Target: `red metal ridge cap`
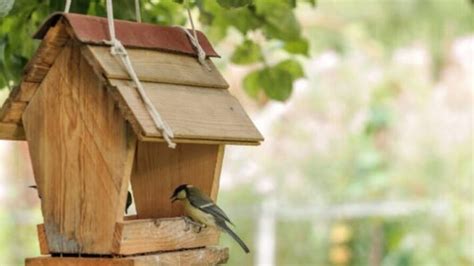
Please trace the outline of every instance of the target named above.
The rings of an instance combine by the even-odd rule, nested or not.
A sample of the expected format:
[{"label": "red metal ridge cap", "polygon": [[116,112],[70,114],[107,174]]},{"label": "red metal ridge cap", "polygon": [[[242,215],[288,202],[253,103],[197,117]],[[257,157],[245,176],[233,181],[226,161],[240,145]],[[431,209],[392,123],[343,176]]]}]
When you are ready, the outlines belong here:
[{"label": "red metal ridge cap", "polygon": [[[114,20],[116,36],[122,43],[126,47],[153,49],[178,53],[182,53],[197,56],[197,53],[183,29],[176,27],[162,26],[151,24],[134,22],[122,20]],[[102,17],[90,16],[78,14],[66,13],[54,13],[47,19],[33,37],[36,39],[42,39],[46,34],[50,27],[54,26],[63,17],[71,27],[76,38],[82,43],[104,45],[104,40],[110,40],[108,28],[107,19]],[[208,57],[220,57],[202,32],[197,31],[198,41]]]}]

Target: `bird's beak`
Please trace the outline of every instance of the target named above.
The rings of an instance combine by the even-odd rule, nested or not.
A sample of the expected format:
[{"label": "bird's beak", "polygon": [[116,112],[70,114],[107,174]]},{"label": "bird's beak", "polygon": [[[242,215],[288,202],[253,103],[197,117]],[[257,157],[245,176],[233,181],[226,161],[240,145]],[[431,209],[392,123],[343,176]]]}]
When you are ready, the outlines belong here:
[{"label": "bird's beak", "polygon": [[171,196],[170,198],[172,203],[177,200],[177,197],[175,196]]}]

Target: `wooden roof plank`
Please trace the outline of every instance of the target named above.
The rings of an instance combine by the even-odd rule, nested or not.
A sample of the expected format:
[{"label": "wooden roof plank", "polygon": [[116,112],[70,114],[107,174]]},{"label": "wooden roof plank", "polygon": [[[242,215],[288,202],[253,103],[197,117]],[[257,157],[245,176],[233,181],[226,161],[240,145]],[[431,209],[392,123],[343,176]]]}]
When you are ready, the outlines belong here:
[{"label": "wooden roof plank", "polygon": [[[228,84],[216,68],[210,59],[206,60],[211,69],[210,71],[200,64],[196,58],[187,56],[143,49],[127,49],[131,61],[138,76],[141,81],[166,83],[219,88],[228,88]],[[89,45],[83,51],[90,54],[100,65],[103,70],[106,77],[114,79],[122,79],[129,80],[130,78],[125,68],[119,58],[110,54],[110,47],[94,46]]]},{"label": "wooden roof plank", "polygon": [[[176,140],[197,139],[216,141],[226,141],[259,143],[263,138],[237,100],[226,90],[218,90],[210,88],[158,83],[143,82],[143,86],[160,114],[173,130]],[[149,138],[161,138],[161,134],[156,128],[132,82],[121,80],[110,79],[109,82],[116,87],[121,97],[129,108],[129,112],[134,116],[130,119],[137,121],[142,130],[142,137]]]}]

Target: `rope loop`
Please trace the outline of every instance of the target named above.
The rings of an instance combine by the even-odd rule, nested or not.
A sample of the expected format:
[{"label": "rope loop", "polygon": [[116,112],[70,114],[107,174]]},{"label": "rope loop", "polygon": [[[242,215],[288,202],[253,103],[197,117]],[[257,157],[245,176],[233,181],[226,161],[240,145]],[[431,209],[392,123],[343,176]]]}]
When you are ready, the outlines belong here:
[{"label": "rope loop", "polygon": [[206,61],[206,54],[199,42],[195,28],[194,22],[189,8],[187,8],[187,12],[188,16],[192,29],[192,31],[182,26],[179,27],[185,32],[189,39],[191,43],[196,49],[199,63],[205,67],[208,71],[212,70],[208,63]]}]

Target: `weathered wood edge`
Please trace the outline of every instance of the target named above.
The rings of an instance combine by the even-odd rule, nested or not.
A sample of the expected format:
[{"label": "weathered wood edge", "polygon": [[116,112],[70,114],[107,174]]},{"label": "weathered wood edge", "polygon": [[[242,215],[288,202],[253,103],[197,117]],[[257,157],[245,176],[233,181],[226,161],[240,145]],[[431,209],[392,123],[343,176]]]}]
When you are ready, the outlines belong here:
[{"label": "weathered wood edge", "polygon": [[[216,139],[205,139],[197,138],[193,139],[181,138],[176,138],[172,140],[177,143],[185,143],[206,144],[216,144],[229,145],[250,146],[257,146],[261,144],[261,142],[253,141],[240,141],[232,140],[220,139],[222,140]],[[141,135],[138,136],[140,141],[149,142],[165,142],[165,140],[161,137],[149,137]]]}]

